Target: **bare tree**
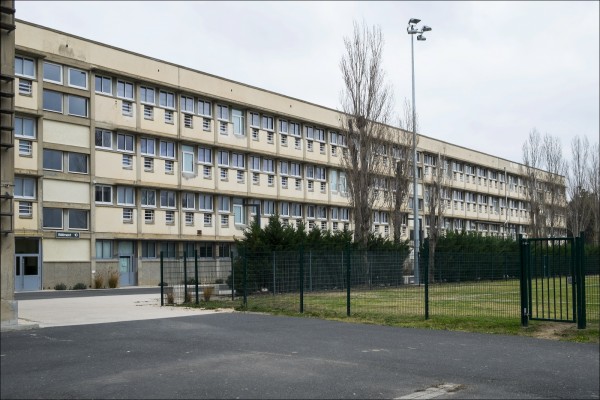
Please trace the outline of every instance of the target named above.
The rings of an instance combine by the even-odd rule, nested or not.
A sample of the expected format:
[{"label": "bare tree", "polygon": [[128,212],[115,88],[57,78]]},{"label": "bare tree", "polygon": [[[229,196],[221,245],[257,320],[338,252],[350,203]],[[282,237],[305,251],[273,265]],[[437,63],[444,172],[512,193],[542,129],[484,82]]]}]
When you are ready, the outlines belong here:
[{"label": "bare tree", "polygon": [[596,143],[592,148],[591,154],[589,159],[588,174],[587,173],[588,181],[588,186],[591,193],[592,201],[591,207],[592,229],[592,235],[591,240],[596,246],[600,246],[600,160],[600,144]]},{"label": "bare tree", "polygon": [[451,173],[444,153],[440,153],[434,160],[434,166],[424,168],[431,168],[430,173],[424,175],[424,205],[426,216],[428,220],[428,242],[429,258],[428,262],[429,274],[428,280],[433,283],[435,260],[435,253],[438,241],[443,233],[446,204],[449,198],[449,191],[446,185],[448,181],[448,173]]},{"label": "bare tree", "polygon": [[379,161],[377,152],[382,144],[389,141],[390,135],[389,122],[392,106],[392,96],[390,88],[385,82],[385,74],[382,68],[383,36],[379,27],[368,28],[364,21],[360,27],[355,21],[353,36],[344,38],[345,52],[340,62],[340,66],[344,83],[344,88],[341,95],[341,104],[344,115],[342,119],[342,128],[347,134],[347,149],[342,156],[342,166],[346,174],[350,203],[353,213],[355,240],[364,246],[367,242],[372,222],[372,210],[378,196],[374,183],[381,176],[385,174],[385,166]]},{"label": "bare tree", "polygon": [[541,187],[541,168],[543,153],[541,137],[538,131],[534,128],[530,133],[522,148],[525,179],[526,197],[530,207],[529,232],[533,237],[542,237],[544,234],[544,219],[542,213],[544,199]]},{"label": "bare tree", "polygon": [[582,138],[576,135],[571,142],[571,161],[567,177],[568,183],[568,193],[570,200],[568,210],[568,224],[573,236],[577,236],[582,231],[586,228],[592,211],[589,202],[587,199],[589,192],[588,184],[590,181],[587,177],[588,172],[589,148],[589,142],[585,136]]},{"label": "bare tree", "polygon": [[544,185],[546,189],[546,197],[543,201],[542,207],[545,211],[546,222],[548,235],[552,237],[557,236],[562,225],[561,218],[565,215],[566,205],[565,187],[564,176],[566,169],[565,161],[562,154],[562,148],[558,138],[545,134],[543,141],[543,155],[545,163],[546,174],[544,181]]},{"label": "bare tree", "polygon": [[[386,207],[391,211],[394,242],[399,244],[402,234],[402,225],[408,220],[407,216],[406,203],[413,174],[413,156],[412,152],[413,144],[413,134],[411,133],[412,117],[412,108],[407,99],[405,99],[402,118],[400,118],[399,123],[400,130],[392,139],[392,161],[389,168],[391,195],[387,197]],[[418,128],[418,119],[416,119],[415,128]]]}]

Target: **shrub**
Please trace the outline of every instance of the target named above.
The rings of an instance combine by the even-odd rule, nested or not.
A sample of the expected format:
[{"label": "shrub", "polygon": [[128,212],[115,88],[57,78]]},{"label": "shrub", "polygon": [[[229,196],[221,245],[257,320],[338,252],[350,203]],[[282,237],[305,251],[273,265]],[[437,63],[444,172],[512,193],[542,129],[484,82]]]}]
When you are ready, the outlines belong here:
[{"label": "shrub", "polygon": [[72,289],[75,290],[83,290],[87,289],[87,285],[83,283],[78,283],[74,285]]},{"label": "shrub", "polygon": [[120,276],[119,272],[111,269],[109,273],[108,282],[109,288],[117,288],[118,286]]},{"label": "shrub", "polygon": [[214,289],[212,286],[208,286],[203,288],[203,297],[204,301],[210,301],[210,299],[213,293]]},{"label": "shrub", "polygon": [[187,283],[189,285],[195,285],[197,283],[195,279],[196,278],[188,278]]},{"label": "shrub", "polygon": [[167,304],[172,304],[170,305],[174,304],[174,296],[173,292],[168,292],[166,296],[167,296]]},{"label": "shrub", "polygon": [[191,301],[191,293],[187,292],[185,295],[185,303],[191,303],[192,299]]},{"label": "shrub", "polygon": [[94,276],[94,287],[95,289],[99,289],[104,288],[104,275],[100,273],[97,272]]},{"label": "shrub", "polygon": [[56,284],[54,287],[55,290],[66,290],[67,288],[66,284],[65,284],[61,282],[61,283]]},{"label": "shrub", "polygon": [[219,278],[215,280],[215,284],[223,284],[224,282],[225,281],[221,278]]}]

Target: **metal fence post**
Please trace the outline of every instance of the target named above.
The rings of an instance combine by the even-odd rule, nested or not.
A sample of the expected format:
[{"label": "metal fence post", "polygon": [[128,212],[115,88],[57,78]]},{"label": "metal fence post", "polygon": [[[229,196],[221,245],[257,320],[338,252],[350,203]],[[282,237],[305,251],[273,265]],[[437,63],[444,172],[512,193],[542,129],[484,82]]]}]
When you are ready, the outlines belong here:
[{"label": "metal fence post", "polygon": [[246,251],[244,248],[241,253],[242,253],[243,261],[243,275],[244,273],[243,280],[243,303],[244,307],[247,307],[247,256]]},{"label": "metal fence post", "polygon": [[584,263],[585,251],[584,253],[585,239],[584,232],[581,232],[579,237],[576,239],[577,247],[576,245],[577,257],[576,256],[577,264],[575,269],[578,276],[576,280],[577,288],[577,329],[586,329],[586,321],[585,276],[585,268]]},{"label": "metal fence post", "polygon": [[276,270],[275,255],[275,251],[273,251],[272,258],[273,276],[273,288],[272,292],[273,297],[275,295],[276,287]]},{"label": "metal fence post", "polygon": [[348,318],[351,314],[351,251],[350,246],[351,245],[347,244],[346,249],[346,260],[345,258],[346,266],[346,277],[347,283],[346,281],[347,291],[346,295],[347,311]]},{"label": "metal fence post", "polygon": [[199,305],[199,287],[200,281],[199,283],[198,264],[198,260],[197,249],[195,249],[194,252],[195,273],[195,295],[196,299],[195,303]]},{"label": "metal fence post", "polygon": [[184,297],[183,302],[186,303],[187,301],[188,296],[187,289],[187,252],[184,251],[183,256],[184,276]]},{"label": "metal fence post", "polygon": [[528,314],[527,310],[528,306],[527,281],[528,274],[526,266],[527,265],[526,256],[525,242],[523,239],[522,234],[519,234],[518,241],[519,245],[520,259],[520,279],[521,315],[521,324],[524,328],[528,326]]},{"label": "metal fence post", "polygon": [[299,286],[300,292],[300,313],[304,313],[304,250],[303,245],[300,246],[299,255],[299,282],[300,288]]},{"label": "metal fence post", "polygon": [[[421,257],[421,262],[423,262],[425,267],[420,270],[425,270],[422,277],[424,281],[425,288],[424,292],[425,300],[425,320],[429,319],[429,259],[430,255],[429,251],[424,251],[424,257]],[[429,238],[427,238],[425,243],[427,248],[429,243]]]},{"label": "metal fence post", "polygon": [[234,261],[233,252],[230,252],[230,261],[231,269],[230,273],[231,279],[231,283],[230,287],[231,291],[231,300],[234,301],[235,285],[234,263]]},{"label": "metal fence post", "polygon": [[160,255],[160,268],[161,296],[161,306],[164,306],[164,260],[163,253],[161,250]]}]

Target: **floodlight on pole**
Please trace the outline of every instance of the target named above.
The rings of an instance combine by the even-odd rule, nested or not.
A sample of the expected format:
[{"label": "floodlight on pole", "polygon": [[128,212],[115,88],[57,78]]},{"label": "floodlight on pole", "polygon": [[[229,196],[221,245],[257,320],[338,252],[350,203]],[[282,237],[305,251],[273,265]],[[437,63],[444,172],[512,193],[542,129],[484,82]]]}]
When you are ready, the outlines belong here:
[{"label": "floodlight on pole", "polygon": [[408,23],[407,33],[411,35],[412,86],[412,122],[413,144],[413,210],[414,214],[413,227],[414,234],[413,238],[414,248],[414,280],[416,284],[420,284],[419,267],[419,248],[420,244],[419,231],[420,228],[418,206],[418,185],[417,180],[418,176],[416,142],[416,119],[415,96],[415,84],[414,61],[414,34],[418,34],[417,40],[422,41],[426,40],[422,33],[432,31],[431,27],[425,25],[419,30],[415,25],[422,21],[416,18],[411,18]]}]

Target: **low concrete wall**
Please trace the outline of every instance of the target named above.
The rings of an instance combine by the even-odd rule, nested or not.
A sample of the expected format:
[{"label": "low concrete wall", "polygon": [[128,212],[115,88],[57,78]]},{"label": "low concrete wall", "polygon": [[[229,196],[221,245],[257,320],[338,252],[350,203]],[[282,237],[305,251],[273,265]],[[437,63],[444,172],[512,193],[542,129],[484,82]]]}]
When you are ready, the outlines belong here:
[{"label": "low concrete wall", "polygon": [[160,261],[150,260],[138,259],[138,285],[143,286],[158,286],[160,282]]},{"label": "low concrete wall", "polygon": [[83,283],[89,287],[92,283],[92,277],[90,263],[88,262],[44,262],[42,271],[42,289],[54,289],[56,284],[63,283],[69,288],[78,283]]},{"label": "low concrete wall", "polygon": [[118,261],[114,260],[104,261],[98,261],[97,259],[96,263],[95,272],[92,276],[92,288],[95,288],[95,284],[94,279],[97,276],[103,276],[103,288],[109,288],[108,278],[111,271],[119,271],[119,266]]}]

